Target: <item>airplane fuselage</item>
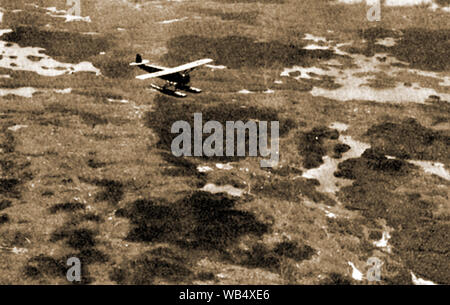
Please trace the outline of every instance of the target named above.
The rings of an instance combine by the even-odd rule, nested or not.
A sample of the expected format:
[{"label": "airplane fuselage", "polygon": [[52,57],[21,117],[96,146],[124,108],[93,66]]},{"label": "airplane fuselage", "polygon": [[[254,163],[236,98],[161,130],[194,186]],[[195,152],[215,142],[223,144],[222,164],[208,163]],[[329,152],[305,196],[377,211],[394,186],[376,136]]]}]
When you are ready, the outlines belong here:
[{"label": "airplane fuselage", "polygon": [[[190,83],[190,78],[189,74],[184,74],[179,72],[177,73],[167,75],[159,76],[159,78],[167,81],[176,83],[181,86],[186,86]],[[153,73],[156,72],[161,71],[163,70],[155,67],[144,65],[140,65],[139,68],[149,73]]]}]

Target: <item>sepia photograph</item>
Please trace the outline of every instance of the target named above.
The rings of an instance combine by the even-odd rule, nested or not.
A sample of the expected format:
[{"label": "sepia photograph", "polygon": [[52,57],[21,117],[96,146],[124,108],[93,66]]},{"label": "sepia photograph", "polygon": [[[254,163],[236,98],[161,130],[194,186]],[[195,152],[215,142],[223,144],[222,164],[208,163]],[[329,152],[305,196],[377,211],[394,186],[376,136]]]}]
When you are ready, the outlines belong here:
[{"label": "sepia photograph", "polygon": [[0,0],[0,286],[65,286],[80,285],[155,286],[153,292],[169,294],[173,300],[212,303],[227,301],[269,302],[307,286],[450,285],[450,0]]}]

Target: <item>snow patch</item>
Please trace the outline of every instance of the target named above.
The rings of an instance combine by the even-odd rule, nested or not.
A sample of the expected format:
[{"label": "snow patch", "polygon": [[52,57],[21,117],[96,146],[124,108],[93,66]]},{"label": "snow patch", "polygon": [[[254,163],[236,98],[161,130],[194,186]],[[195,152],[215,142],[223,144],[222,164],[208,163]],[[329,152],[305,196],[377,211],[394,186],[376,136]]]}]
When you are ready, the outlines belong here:
[{"label": "snow patch", "polygon": [[413,272],[409,272],[411,273],[412,281],[414,285],[435,285],[437,284],[433,282],[428,280],[424,280],[423,278],[418,278]]},{"label": "snow patch", "polygon": [[427,173],[433,174],[438,176],[447,180],[450,180],[450,174],[445,168],[444,164],[439,162],[426,161],[412,160],[407,161],[409,162],[420,167]]},{"label": "snow patch", "polygon": [[219,169],[226,170],[230,170],[234,168],[228,163],[224,164],[220,163],[217,163],[216,166]]},{"label": "snow patch", "polygon": [[349,264],[352,268],[352,278],[358,281],[362,281],[363,279],[363,275],[356,267],[353,262],[348,261],[348,266]]},{"label": "snow patch", "polygon": [[[44,76],[59,76],[65,74],[69,74],[77,72],[92,72],[97,74],[95,75],[101,75],[100,70],[94,67],[92,63],[88,62],[81,62],[77,64],[61,63],[44,54],[45,49],[36,47],[21,47],[17,44],[0,40],[0,50],[2,50],[2,57],[0,60],[0,67],[13,70],[31,71]],[[0,36],[13,31],[9,29],[4,30],[0,30]]]},{"label": "snow patch", "polygon": [[63,89],[54,89],[55,94],[56,93],[63,94],[70,94],[72,92],[72,88],[67,88]]},{"label": "snow patch", "polygon": [[207,166],[199,166],[201,165],[197,166],[197,171],[203,173],[209,172],[214,170],[211,167]]},{"label": "snow patch", "polygon": [[315,188],[319,191],[329,193],[336,193],[342,185],[350,184],[352,180],[347,179],[343,178],[338,178],[334,176],[334,173],[337,169],[339,163],[351,158],[357,158],[361,156],[364,151],[370,147],[370,145],[359,141],[354,140],[351,136],[347,136],[339,135],[339,141],[350,146],[350,150],[344,153],[340,159],[332,158],[328,156],[324,156],[323,159],[324,163],[317,168],[313,168],[306,171],[302,174],[302,177],[310,179],[316,179],[319,181],[320,185]]},{"label": "snow patch", "polygon": [[244,193],[244,190],[236,188],[230,185],[218,186],[212,183],[207,183],[201,190],[215,194],[218,193],[226,193],[232,196],[239,197]]},{"label": "snow patch", "polygon": [[372,244],[377,247],[387,249],[385,250],[389,253],[391,252],[391,248],[388,242],[391,237],[389,233],[390,232],[384,231],[382,234],[382,238],[378,241],[376,241]]},{"label": "snow patch", "polygon": [[176,19],[164,20],[157,23],[162,24],[170,24],[176,22],[184,21],[184,20],[188,19],[188,17],[184,17],[182,18]]},{"label": "snow patch", "polygon": [[13,95],[15,95],[27,98],[31,98],[35,92],[39,91],[38,90],[32,87],[20,87],[22,88],[18,88],[10,89],[0,88],[0,96]]},{"label": "snow patch", "polygon": [[392,47],[396,45],[396,40],[394,38],[390,37],[387,37],[383,39],[378,39],[376,40],[376,44],[382,45],[388,47]]},{"label": "snow patch", "polygon": [[304,47],[303,48],[303,49],[310,50],[327,50],[330,48],[327,46],[323,46],[315,44],[309,44]]},{"label": "snow patch", "polygon": [[29,126],[27,125],[16,125],[9,127],[8,130],[15,132],[23,128],[27,128]]},{"label": "snow patch", "polygon": [[328,126],[332,129],[335,129],[339,131],[340,132],[346,131],[347,130],[349,126],[347,124],[339,122],[334,122]]},{"label": "snow patch", "polygon": [[325,37],[316,36],[308,33],[306,33],[303,39],[304,40],[311,40],[317,43],[320,42],[325,42],[327,41]]}]

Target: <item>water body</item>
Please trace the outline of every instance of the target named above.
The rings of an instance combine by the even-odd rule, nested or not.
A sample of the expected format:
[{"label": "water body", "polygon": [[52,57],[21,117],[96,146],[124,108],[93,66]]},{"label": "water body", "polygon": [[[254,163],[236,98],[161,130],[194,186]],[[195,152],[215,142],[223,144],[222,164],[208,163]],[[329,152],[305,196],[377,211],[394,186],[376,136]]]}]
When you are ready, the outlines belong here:
[{"label": "water body", "polygon": [[[78,72],[91,72],[100,75],[100,70],[93,66],[93,64],[89,62],[81,62],[77,64],[63,63],[55,60],[47,55],[44,54],[45,49],[36,47],[21,47],[17,44],[0,40],[0,56],[1,54],[0,63],[0,67],[13,70],[27,71],[31,71],[44,76],[58,76]],[[2,35],[13,31],[10,29],[0,29],[0,39]]]},{"label": "water body", "polygon": [[0,96],[14,95],[29,98],[31,98],[35,92],[39,91],[35,88],[31,87],[22,87],[20,88],[16,88],[10,89],[0,88]]},{"label": "water body", "polygon": [[[325,88],[316,82],[311,92],[312,96],[319,96],[342,101],[353,100],[360,100],[382,102],[406,102],[425,103],[430,94],[440,96],[441,100],[450,101],[450,95],[447,90],[450,83],[450,76],[446,73],[432,72],[409,68],[409,63],[398,60],[387,53],[377,53],[370,57],[360,54],[351,54],[341,50],[342,46],[354,44],[353,42],[334,44],[330,41],[326,41],[326,45],[316,45],[310,44],[303,48],[310,49],[332,50],[337,54],[352,58],[353,67],[344,67],[338,58],[325,61],[318,66],[304,67],[300,66],[286,67],[279,76],[290,77],[297,79],[320,81],[332,79],[339,88]],[[439,86],[443,88],[439,91],[435,88],[421,86],[417,81],[406,85],[401,76],[422,76],[435,78]],[[376,44],[388,47],[396,45],[396,39],[388,37],[376,40]],[[315,38],[315,41],[323,42],[322,38]]]},{"label": "water body", "polygon": [[208,183],[200,190],[204,191],[209,192],[213,194],[220,193],[226,193],[232,196],[239,197],[244,193],[244,190],[234,187],[230,185],[218,186],[212,183]]},{"label": "water body", "polygon": [[[339,191],[340,187],[351,184],[352,180],[334,177],[334,173],[337,169],[339,163],[351,158],[357,158],[361,156],[364,151],[370,147],[370,145],[353,139],[351,136],[340,135],[338,139],[341,143],[349,145],[351,149],[343,154],[341,158],[339,159],[332,158],[328,156],[323,157],[323,164],[317,168],[313,168],[306,171],[302,174],[302,177],[312,179],[317,179],[321,184],[315,188],[321,192],[331,193],[333,194]],[[347,125],[339,122],[336,122],[330,125],[330,128],[334,128],[344,132],[347,128]]]}]

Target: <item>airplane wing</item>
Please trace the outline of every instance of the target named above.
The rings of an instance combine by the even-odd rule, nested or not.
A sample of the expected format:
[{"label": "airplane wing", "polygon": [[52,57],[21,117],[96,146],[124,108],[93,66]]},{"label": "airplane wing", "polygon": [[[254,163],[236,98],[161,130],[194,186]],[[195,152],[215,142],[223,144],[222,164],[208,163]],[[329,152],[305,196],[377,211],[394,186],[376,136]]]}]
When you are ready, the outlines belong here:
[{"label": "airplane wing", "polygon": [[199,60],[186,64],[182,65],[172,68],[168,68],[157,72],[140,75],[135,78],[137,78],[143,80],[156,77],[160,77],[160,76],[173,74],[184,71],[212,62],[214,60],[210,59],[209,60],[208,58]]}]

